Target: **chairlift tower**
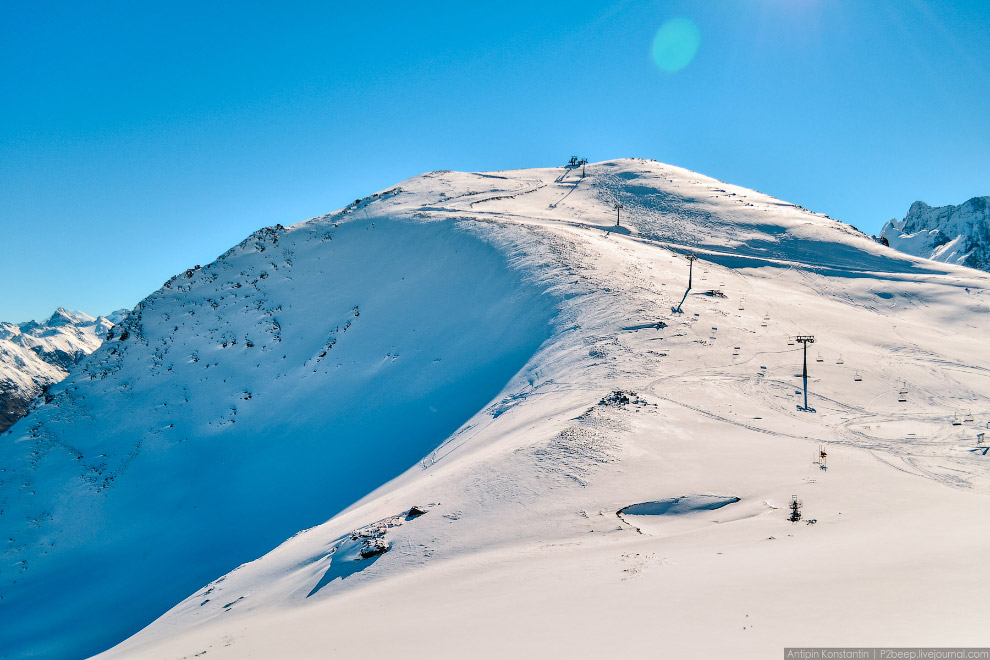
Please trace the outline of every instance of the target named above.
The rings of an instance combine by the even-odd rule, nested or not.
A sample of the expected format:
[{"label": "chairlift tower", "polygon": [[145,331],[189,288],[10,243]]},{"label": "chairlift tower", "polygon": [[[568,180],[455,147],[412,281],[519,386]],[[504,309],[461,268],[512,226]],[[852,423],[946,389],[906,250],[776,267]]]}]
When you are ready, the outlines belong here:
[{"label": "chairlift tower", "polygon": [[802,375],[803,379],[804,401],[804,405],[802,409],[807,412],[811,411],[808,406],[807,393],[807,383],[808,379],[807,362],[807,347],[809,343],[815,343],[815,336],[806,335],[802,336],[796,336],[794,340],[803,344],[803,371]]},{"label": "chairlift tower", "polygon": [[687,255],[687,259],[689,262],[689,277],[688,290],[692,289],[693,267],[693,262],[697,260],[698,258],[696,254],[691,253]]},{"label": "chairlift tower", "polygon": [[618,202],[617,201],[614,205],[614,210],[615,208],[617,214],[616,227],[620,226],[620,216],[619,218],[620,210],[625,207],[622,203]]}]

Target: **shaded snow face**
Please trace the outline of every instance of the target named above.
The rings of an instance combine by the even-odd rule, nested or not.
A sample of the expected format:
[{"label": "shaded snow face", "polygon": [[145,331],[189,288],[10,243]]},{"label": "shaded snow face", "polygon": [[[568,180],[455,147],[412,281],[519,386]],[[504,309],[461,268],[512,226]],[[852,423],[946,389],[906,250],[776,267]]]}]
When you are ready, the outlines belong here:
[{"label": "shaded snow face", "polygon": [[664,536],[696,531],[712,525],[734,522],[757,516],[768,514],[772,509],[768,502],[755,500],[743,503],[739,497],[701,494],[702,495],[687,495],[629,505],[617,511],[617,515],[622,521],[636,529],[639,533],[647,535]]},{"label": "shaded snow face", "polygon": [[209,266],[186,271],[143,302],[108,334],[112,337],[51,392],[51,401],[13,427],[0,448],[0,523],[5,541],[0,573],[0,647],[14,656],[77,657],[105,649],[142,627],[203,584],[261,554],[300,529],[317,524],[418,461],[494,397],[548,336],[556,302],[509,267],[505,255],[449,221],[421,224],[366,219],[336,226],[327,219],[259,232]]},{"label": "shaded snow face", "polygon": [[732,497],[708,495],[692,495],[636,504],[625,507],[618,512],[620,516],[624,514],[628,515],[643,516],[677,515],[716,510],[739,501],[739,497]]}]

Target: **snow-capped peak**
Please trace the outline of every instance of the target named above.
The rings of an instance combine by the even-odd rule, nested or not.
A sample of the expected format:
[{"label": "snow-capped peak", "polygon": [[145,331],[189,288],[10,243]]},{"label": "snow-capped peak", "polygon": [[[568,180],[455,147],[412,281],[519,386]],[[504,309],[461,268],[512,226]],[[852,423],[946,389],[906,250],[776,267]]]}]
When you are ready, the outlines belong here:
[{"label": "snow-capped peak", "polygon": [[973,197],[962,204],[933,207],[922,201],[914,201],[903,220],[890,219],[880,232],[880,237],[886,240],[891,247],[906,253],[947,263],[952,263],[990,271],[990,196]]},{"label": "snow-capped peak", "polygon": [[[115,324],[106,317],[95,318],[83,312],[58,307],[45,322],[30,321],[19,324],[0,322],[0,432],[4,431],[27,412],[30,403],[45,387],[62,380],[74,364],[100,346],[106,333]],[[111,315],[119,317],[124,310],[119,310]]]},{"label": "snow-capped peak", "polygon": [[61,327],[69,325],[89,325],[97,319],[82,312],[67,310],[60,306],[56,310],[46,322],[45,325],[52,327]]}]

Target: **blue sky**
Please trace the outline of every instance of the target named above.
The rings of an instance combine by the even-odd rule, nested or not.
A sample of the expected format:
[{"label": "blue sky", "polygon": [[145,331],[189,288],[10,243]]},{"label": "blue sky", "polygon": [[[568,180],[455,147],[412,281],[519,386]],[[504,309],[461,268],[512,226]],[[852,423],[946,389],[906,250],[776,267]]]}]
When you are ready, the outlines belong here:
[{"label": "blue sky", "polygon": [[[990,193],[990,4],[984,0],[732,0],[481,2],[63,3],[0,1],[0,319],[14,321],[45,317],[59,304],[96,314],[134,305],[179,270],[210,261],[258,227],[316,216],[412,175],[436,169],[487,170],[555,165],[576,154],[595,160],[629,156],[654,158],[771,194],[875,232],[890,216],[902,217],[914,199],[945,205]],[[654,39],[661,28],[681,40],[660,54]]]}]

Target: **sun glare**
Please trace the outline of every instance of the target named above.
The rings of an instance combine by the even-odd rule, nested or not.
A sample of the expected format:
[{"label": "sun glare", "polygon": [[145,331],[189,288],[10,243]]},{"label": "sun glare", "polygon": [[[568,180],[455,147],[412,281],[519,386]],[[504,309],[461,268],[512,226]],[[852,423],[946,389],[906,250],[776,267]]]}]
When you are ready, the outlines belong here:
[{"label": "sun glare", "polygon": [[662,70],[668,73],[675,73],[687,67],[695,57],[700,46],[701,36],[700,30],[694,22],[684,17],[678,17],[666,21],[657,31],[652,42],[651,53],[653,62]]}]

